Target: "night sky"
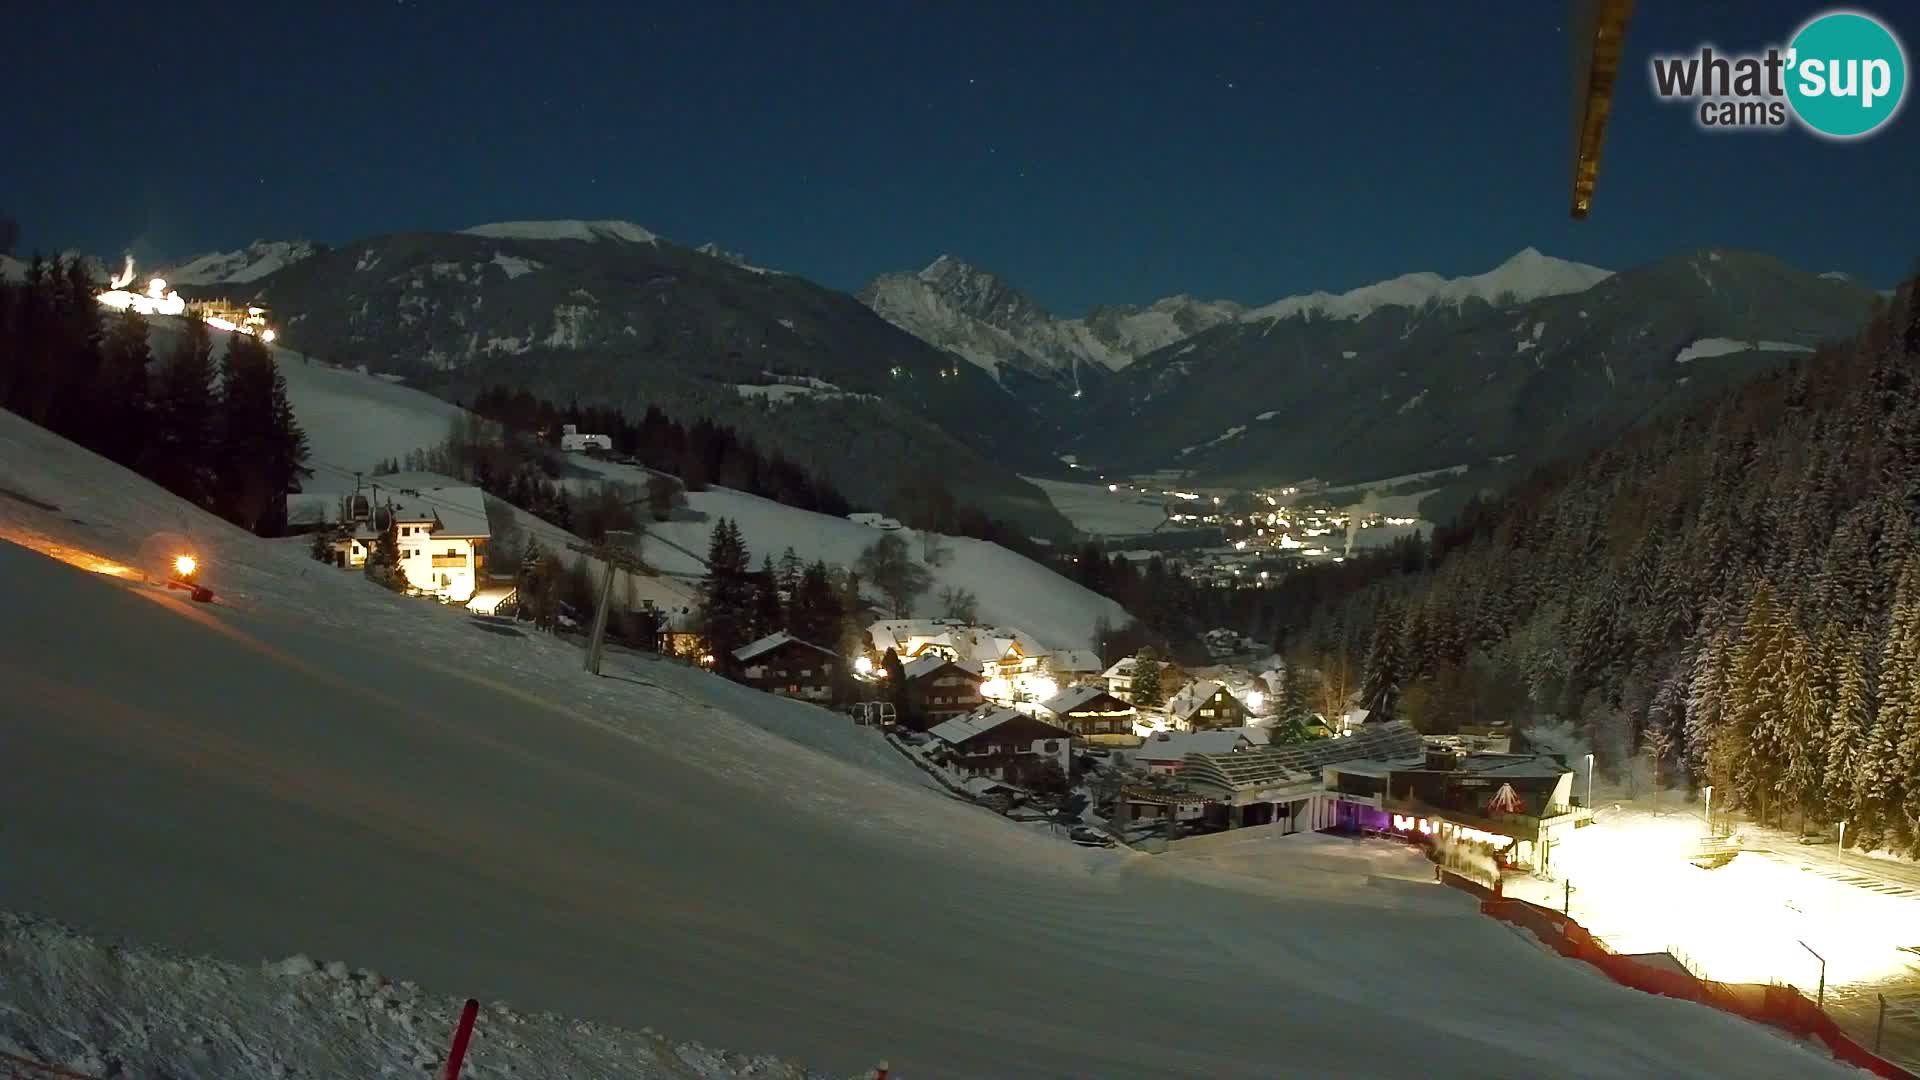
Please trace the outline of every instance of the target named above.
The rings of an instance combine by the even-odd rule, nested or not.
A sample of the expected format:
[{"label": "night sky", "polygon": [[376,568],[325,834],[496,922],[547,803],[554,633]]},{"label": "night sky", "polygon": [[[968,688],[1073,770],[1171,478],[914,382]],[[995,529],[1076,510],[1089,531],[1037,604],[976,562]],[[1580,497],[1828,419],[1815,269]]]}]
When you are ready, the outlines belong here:
[{"label": "night sky", "polygon": [[[1640,3],[1591,220],[1569,221],[1569,77],[1565,3],[1458,4],[866,3],[707,5],[397,3],[87,4],[74,1],[10,10],[8,162],[0,171],[0,209],[22,221],[26,245],[163,259],[274,237],[346,242],[371,234],[533,218],[627,218],[689,245],[712,240],[757,262],[853,291],[878,272],[915,268],[948,251],[1000,272],[1058,314],[1183,292],[1257,303],[1316,288],[1342,289],[1412,270],[1479,273],[1525,246],[1617,269],[1705,244],[1766,249],[1812,271],[1846,270],[1888,287],[1920,256],[1920,121],[1911,105],[1876,138],[1840,145],[1799,133],[1703,135],[1685,107],[1655,104],[1645,74],[1647,53],[1779,43],[1822,6],[1808,3]],[[1920,25],[1903,5],[1879,5],[1896,23],[1913,57]]]}]

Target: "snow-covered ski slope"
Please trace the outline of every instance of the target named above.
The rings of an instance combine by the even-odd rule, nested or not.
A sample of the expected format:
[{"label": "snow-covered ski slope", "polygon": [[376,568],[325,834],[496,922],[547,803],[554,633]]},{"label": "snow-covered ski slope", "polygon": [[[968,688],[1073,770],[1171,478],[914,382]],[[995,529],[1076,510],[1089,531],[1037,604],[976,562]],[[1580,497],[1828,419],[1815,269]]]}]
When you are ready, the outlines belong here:
[{"label": "snow-covered ski slope", "polygon": [[[1075,847],[948,798],[836,715],[727,686],[696,670],[615,655],[601,680],[582,675],[577,650],[552,638],[483,632],[458,611],[396,596],[306,559],[301,541],[259,541],[188,509],[136,476],[0,413],[0,568],[13,631],[1,636],[0,908],[41,913],[102,933],[248,964],[301,952],[411,977],[436,994],[480,996],[852,1072],[886,1056],[901,1076],[1518,1076],[1841,1075],[1824,1057],[1713,1010],[1627,991],[1480,916],[1469,898],[1433,884],[1410,853],[1309,838],[1265,852],[1153,857]],[[133,580],[169,553],[157,532],[188,535],[223,603],[207,607]],[[188,1070],[199,1076],[252,1075],[237,1065]]]},{"label": "snow-covered ski slope", "polygon": [[[331,495],[352,490],[355,472],[369,473],[378,462],[442,443],[453,420],[465,413],[459,406],[380,377],[314,362],[291,350],[273,349],[298,419],[307,434],[313,478],[304,485],[310,491]],[[933,570],[934,586],[918,601],[916,614],[939,615],[938,594],[943,587],[965,588],[977,594],[982,621],[1022,628],[1055,649],[1088,649],[1098,618],[1123,626],[1130,618],[1119,605],[1017,554],[991,543],[948,537],[949,557]],[[706,515],[705,521],[648,523],[648,531],[669,542],[646,543],[643,555],[650,565],[685,582],[705,575],[701,562],[713,524],[723,515],[738,520],[757,564],[763,553],[777,558],[790,545],[804,559],[849,566],[880,533],[843,519],[809,512],[739,492],[718,488],[690,494],[691,506]],[[645,485],[643,471],[575,454],[570,459],[585,470],[636,485]],[[525,516],[519,525],[553,551],[563,549],[570,536]],[[179,330],[171,320],[154,319],[152,339],[155,352],[163,356]],[[919,534],[904,531],[915,559],[920,558]],[[215,330],[216,351],[223,350],[227,334]]]},{"label": "snow-covered ski slope", "polygon": [[[1023,629],[1054,649],[1089,649],[1096,621],[1104,619],[1119,627],[1131,618],[1119,605],[1024,557],[992,543],[960,537],[942,537],[946,551],[930,569],[936,584],[915,601],[915,615],[941,615],[939,592],[946,587],[966,589],[977,595],[981,622]],[[665,573],[690,577],[704,575],[702,562],[713,526],[723,517],[736,521],[757,565],[764,554],[777,560],[789,545],[807,561],[819,559],[833,565],[854,566],[863,550],[883,535],[881,531],[841,518],[801,510],[764,498],[723,488],[688,493],[689,505],[705,519],[646,523],[645,561]],[[614,463],[581,457],[574,459],[583,468],[607,478],[633,484],[645,483],[642,471]],[[913,529],[895,533],[907,543],[911,559],[922,561],[921,535]]]}]

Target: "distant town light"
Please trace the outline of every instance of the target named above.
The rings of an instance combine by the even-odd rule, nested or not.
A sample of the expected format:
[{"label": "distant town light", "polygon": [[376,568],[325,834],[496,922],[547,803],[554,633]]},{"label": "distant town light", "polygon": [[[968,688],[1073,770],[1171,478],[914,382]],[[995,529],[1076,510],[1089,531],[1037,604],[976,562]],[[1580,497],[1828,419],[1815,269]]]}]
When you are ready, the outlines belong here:
[{"label": "distant town light", "polygon": [[1117,484],[1110,483],[1108,486],[1109,493],[1113,493],[1117,492],[1118,488]]},{"label": "distant town light", "polygon": [[873,668],[872,660],[868,657],[863,655],[857,658],[854,665],[856,672],[863,676],[871,675]]}]

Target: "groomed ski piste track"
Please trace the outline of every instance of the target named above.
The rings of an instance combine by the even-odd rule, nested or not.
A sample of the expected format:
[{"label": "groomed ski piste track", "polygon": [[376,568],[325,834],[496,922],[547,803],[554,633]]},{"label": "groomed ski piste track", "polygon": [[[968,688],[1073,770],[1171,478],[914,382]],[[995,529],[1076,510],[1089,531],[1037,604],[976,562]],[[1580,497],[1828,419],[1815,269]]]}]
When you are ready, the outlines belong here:
[{"label": "groomed ski piste track", "polygon": [[[1703,1006],[1637,993],[1481,914],[1409,850],[1316,837],[1160,856],[1083,848],[952,799],[870,733],[827,711],[765,696],[665,661],[613,654],[601,679],[583,674],[577,647],[547,635],[484,632],[459,610],[398,596],[309,560],[304,539],[255,539],[11,414],[0,414],[0,575],[8,610],[0,667],[6,690],[0,733],[0,908],[20,915],[0,922],[0,1050],[95,1075],[228,1077],[423,1075],[462,997],[487,1003],[465,1076],[710,1076],[855,1075],[886,1058],[896,1077],[1683,1076],[1809,1077],[1853,1074],[1818,1049]],[[146,582],[184,537],[221,602],[206,606]]]}]

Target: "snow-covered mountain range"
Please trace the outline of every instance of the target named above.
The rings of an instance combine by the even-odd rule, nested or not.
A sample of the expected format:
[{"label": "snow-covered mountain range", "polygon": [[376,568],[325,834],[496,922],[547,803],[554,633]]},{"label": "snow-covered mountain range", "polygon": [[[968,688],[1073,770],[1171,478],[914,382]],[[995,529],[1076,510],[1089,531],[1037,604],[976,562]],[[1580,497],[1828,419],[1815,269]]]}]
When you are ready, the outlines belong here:
[{"label": "snow-covered mountain range", "polygon": [[884,318],[925,341],[960,356],[1001,380],[1009,368],[1058,382],[1069,390],[1081,390],[1086,382],[1123,367],[1141,355],[1238,316],[1240,306],[1226,301],[1206,302],[1183,296],[1167,297],[1146,308],[1119,306],[1097,308],[1084,319],[1056,318],[1002,278],[951,255],[942,255],[919,272],[882,274],[859,297]]},{"label": "snow-covered mountain range", "polygon": [[1298,316],[1358,320],[1384,307],[1419,308],[1435,304],[1458,306],[1475,299],[1489,304],[1522,303],[1545,297],[1585,291],[1611,275],[1609,270],[1547,256],[1529,246],[1486,273],[1449,279],[1432,272],[1411,273],[1337,294],[1320,291],[1287,298],[1246,311],[1241,318],[1249,322]]},{"label": "snow-covered mountain range", "polygon": [[[477,381],[519,385],[545,396],[639,407],[653,401],[758,427],[791,427],[774,445],[877,502],[941,461],[976,502],[1037,503],[1037,492],[989,489],[986,469],[952,463],[1025,452],[1031,469],[1066,451],[1097,468],[1134,472],[1173,468],[1231,481],[1339,474],[1394,475],[1494,459],[1529,463],[1541,442],[1589,445],[1857,327],[1872,290],[1840,273],[1809,274],[1754,252],[1699,251],[1616,272],[1524,249],[1486,272],[1455,277],[1418,271],[1339,292],[1318,290],[1251,307],[1176,295],[1143,307],[1098,307],[1079,318],[1059,318],[998,274],[945,254],[918,271],[880,275],[853,299],[793,275],[766,271],[714,243],[685,247],[629,221],[502,221],[459,231],[369,238],[336,249],[271,241],[187,261],[163,274],[190,290],[244,293],[279,313],[292,345],[405,376],[449,395]],[[769,419],[742,411],[769,377],[818,379],[846,393]],[[855,401],[865,403],[856,431],[888,431],[886,453],[821,437]],[[894,467],[872,480],[876,459]]]},{"label": "snow-covered mountain range", "polygon": [[1449,278],[1430,272],[1410,273],[1336,294],[1323,291],[1288,297],[1249,310],[1231,300],[1202,301],[1186,295],[1166,297],[1148,306],[1100,306],[1081,319],[1056,318],[1001,277],[951,255],[942,255],[919,272],[882,274],[860,294],[862,300],[889,321],[937,347],[956,353],[999,378],[1006,366],[1041,375],[1055,375],[1079,389],[1078,376],[1089,364],[1117,372],[1138,358],[1225,323],[1302,317],[1359,320],[1384,307],[1420,308],[1435,304],[1516,303],[1586,290],[1609,276],[1609,270],[1544,255],[1530,246],[1484,274]]},{"label": "snow-covered mountain range", "polygon": [[216,252],[199,255],[177,265],[161,268],[155,273],[174,285],[197,286],[253,282],[309,257],[314,253],[314,245],[305,241],[274,241],[256,240],[243,249],[229,252]]},{"label": "snow-covered mountain range", "polygon": [[1856,282],[1808,273],[1761,253],[1719,249],[1687,253],[1615,272],[1548,257],[1529,247],[1488,273],[1450,279],[1413,273],[1339,294],[1321,292],[1279,301],[1141,358],[1114,377],[1090,405],[1103,423],[1085,423],[1071,450],[1081,462],[1120,472],[1178,468],[1225,481],[1319,479],[1353,481],[1487,462],[1509,463],[1515,475],[1558,454],[1578,453],[1666,410],[1679,409],[1860,327],[1873,293]]}]

